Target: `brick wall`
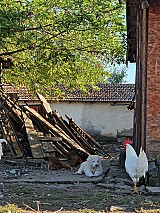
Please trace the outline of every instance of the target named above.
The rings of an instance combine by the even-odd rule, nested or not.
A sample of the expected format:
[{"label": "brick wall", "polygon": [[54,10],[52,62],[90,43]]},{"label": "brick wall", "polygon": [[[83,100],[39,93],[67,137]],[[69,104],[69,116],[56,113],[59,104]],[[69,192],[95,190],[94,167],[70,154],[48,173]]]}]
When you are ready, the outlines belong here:
[{"label": "brick wall", "polygon": [[147,70],[147,104],[146,125],[146,148],[148,155],[150,159],[160,159],[160,1],[150,1],[149,7],[148,32],[148,49]]}]

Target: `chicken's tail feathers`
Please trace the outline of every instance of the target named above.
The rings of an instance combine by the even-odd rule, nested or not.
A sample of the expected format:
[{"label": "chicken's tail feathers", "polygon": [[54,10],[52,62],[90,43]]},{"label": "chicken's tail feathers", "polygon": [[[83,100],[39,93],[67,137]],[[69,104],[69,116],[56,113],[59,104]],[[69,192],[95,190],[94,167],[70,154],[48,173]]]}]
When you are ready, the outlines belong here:
[{"label": "chicken's tail feathers", "polygon": [[145,174],[148,170],[148,161],[146,153],[145,154],[144,149],[143,151],[141,146],[140,151],[140,153],[138,159],[139,157],[139,165],[141,165],[141,168],[144,172],[144,176],[145,178]]},{"label": "chicken's tail feathers", "polygon": [[3,138],[1,139],[0,140],[0,161],[3,155],[3,152],[2,143],[6,143],[7,145],[7,140]]},{"label": "chicken's tail feathers", "polygon": [[1,140],[0,138],[0,143],[6,143],[7,145],[7,140],[3,138]]},{"label": "chicken's tail feathers", "polygon": [[2,144],[0,142],[0,161],[3,155],[3,153]]}]

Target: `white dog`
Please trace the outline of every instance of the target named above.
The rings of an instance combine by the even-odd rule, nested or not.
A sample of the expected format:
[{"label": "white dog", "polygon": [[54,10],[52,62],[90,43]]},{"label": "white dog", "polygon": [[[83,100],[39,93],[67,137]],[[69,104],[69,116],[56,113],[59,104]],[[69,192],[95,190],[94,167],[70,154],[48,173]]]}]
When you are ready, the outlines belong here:
[{"label": "white dog", "polygon": [[103,171],[101,163],[101,160],[100,156],[96,155],[89,155],[86,161],[82,163],[80,167],[76,173],[74,174],[83,174],[83,172],[86,176],[90,177],[94,177],[102,175]]}]

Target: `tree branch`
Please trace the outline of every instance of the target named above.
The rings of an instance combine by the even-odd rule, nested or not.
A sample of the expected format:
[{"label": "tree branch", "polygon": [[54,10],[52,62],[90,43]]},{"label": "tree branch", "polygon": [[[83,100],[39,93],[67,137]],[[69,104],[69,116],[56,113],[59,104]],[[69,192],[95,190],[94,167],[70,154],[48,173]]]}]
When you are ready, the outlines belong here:
[{"label": "tree branch", "polygon": [[27,50],[28,49],[23,48],[18,50],[2,53],[0,53],[0,56],[10,55],[20,52]]},{"label": "tree branch", "polygon": [[52,24],[48,24],[43,26],[41,25],[38,27],[29,28],[25,28],[22,30],[18,32],[28,31],[40,29],[42,29],[49,26],[52,26]]},{"label": "tree branch", "polygon": [[17,50],[8,52],[0,53],[0,56],[10,55],[21,52],[27,50],[32,50],[38,47],[39,47],[48,41],[64,33],[65,32],[67,31],[65,30],[61,32],[56,34],[56,35],[53,36],[47,39],[40,44],[39,45],[35,45],[34,47],[34,45],[27,47],[29,48],[24,48]]},{"label": "tree branch", "polygon": [[[52,26],[52,24],[48,24],[46,25],[37,27],[29,28],[23,28],[22,30],[16,31],[14,32],[21,32],[35,30],[42,29],[44,27]],[[0,29],[7,30],[8,30],[8,28],[3,27]],[[10,30],[16,30],[16,28],[10,28]]]}]

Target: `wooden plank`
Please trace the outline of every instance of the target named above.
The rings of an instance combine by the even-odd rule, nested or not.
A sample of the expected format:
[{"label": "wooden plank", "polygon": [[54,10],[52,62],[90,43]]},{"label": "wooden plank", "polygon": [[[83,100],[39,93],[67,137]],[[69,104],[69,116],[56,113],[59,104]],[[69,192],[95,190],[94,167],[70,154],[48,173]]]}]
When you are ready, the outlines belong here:
[{"label": "wooden plank", "polygon": [[42,145],[45,156],[55,156],[55,151],[54,144],[57,144],[58,141],[62,141],[62,138],[60,137],[45,137],[41,136],[43,137],[39,137],[39,140]]},{"label": "wooden plank", "polygon": [[42,104],[43,107],[47,114],[52,113],[52,109],[51,109],[50,105],[46,100],[41,94],[37,93],[37,95]]},{"label": "wooden plank", "polygon": [[57,149],[58,147],[58,151],[60,151],[61,155],[62,153],[64,157],[66,157],[68,153],[68,152],[65,148],[64,144],[62,143],[57,142],[56,145]]},{"label": "wooden plank", "polygon": [[[8,144],[8,146],[15,160],[16,158],[19,152],[19,148],[18,151],[18,153],[16,151],[18,150],[16,149],[15,148],[15,147],[11,140],[10,141],[10,137],[6,134],[8,133],[6,130],[6,126],[5,128],[4,123],[0,122],[0,128],[2,132],[3,136],[3,138],[7,140]],[[21,152],[20,153],[21,155]],[[16,153],[16,156],[15,154]]]},{"label": "wooden plank", "polygon": [[40,133],[41,131],[44,135],[48,134],[48,128],[41,123],[43,122],[41,122],[34,117],[32,116],[30,116],[30,118],[32,121],[34,125],[35,129],[37,129]]},{"label": "wooden plank", "polygon": [[24,118],[24,122],[28,138],[29,143],[31,148],[32,156],[35,158],[42,158],[44,157],[44,153],[42,147],[42,146],[39,142],[39,137],[35,129],[34,128],[33,124],[31,120],[26,114],[22,112],[23,118]]},{"label": "wooden plank", "polygon": [[77,132],[75,134],[78,140],[78,143],[81,144],[82,147],[88,152],[93,155],[97,154],[95,150],[94,150],[92,145],[91,147],[91,144],[82,136],[83,135],[76,131],[75,130],[71,125],[70,129],[71,128],[73,132]]},{"label": "wooden plank", "polygon": [[21,111],[19,108],[18,110],[14,108],[12,108],[12,106],[9,102],[5,102],[5,103],[2,107],[5,112],[6,115],[8,115],[14,119],[16,123],[19,123],[17,124],[22,125],[23,123],[23,121],[21,115]]},{"label": "wooden plank", "polygon": [[[9,142],[7,143],[12,155],[13,155],[13,157],[19,169],[20,173],[21,175],[22,173],[22,169],[20,165],[17,160],[16,156],[12,148],[12,144],[11,146],[10,142],[6,141]],[[5,131],[1,122],[0,123],[0,128],[2,132],[3,136],[4,139],[7,140],[7,138],[5,132]]]},{"label": "wooden plank", "polygon": [[40,120],[44,125],[48,127],[48,129],[54,132],[58,137],[62,137],[66,142],[70,144],[70,146],[72,146],[76,148],[81,150],[86,153],[88,154],[90,153],[88,153],[80,146],[73,140],[65,135],[54,127],[54,126],[47,121],[38,113],[33,109],[29,108],[31,107],[25,106],[24,105],[24,109],[28,111],[33,116]]},{"label": "wooden plank", "polygon": [[77,144],[78,144],[85,150],[91,154],[96,154],[95,151],[91,145],[86,141],[84,137],[82,137],[82,135],[76,132],[76,133],[75,135],[75,130],[70,126],[66,124],[68,123],[64,121],[62,117],[62,115],[61,117],[57,111],[53,111],[52,116],[54,116],[58,122],[58,123],[61,127],[67,134],[68,135],[73,139],[75,140]]},{"label": "wooden plank", "polygon": [[52,152],[52,156],[55,156],[55,150],[53,146],[52,142],[41,142],[42,147],[44,154],[44,156],[48,155],[47,156],[51,154]]},{"label": "wooden plank", "polygon": [[53,145],[53,146],[55,150],[55,155],[58,157],[66,157],[66,154],[63,153],[63,151],[61,151],[61,147],[58,146],[60,145],[54,144]]},{"label": "wooden plank", "polygon": [[[10,130],[7,134],[8,139],[11,143],[13,147],[15,152],[16,152],[17,156],[21,156],[23,153],[23,155],[26,159],[26,148],[27,147],[30,149],[28,142],[28,140],[26,136],[26,131],[24,134],[23,129],[23,124],[24,124],[22,116],[22,109],[18,106],[17,101],[18,99],[14,102],[7,96],[4,94],[2,96],[3,101],[4,100],[6,101],[2,107],[5,113],[3,116],[4,118],[8,119],[8,122],[10,126]],[[23,140],[24,141],[20,140],[19,133],[20,130],[23,135]],[[27,154],[30,153],[31,155],[31,152],[29,151]],[[5,123],[3,119],[3,124]],[[9,140],[9,135],[11,136]]]},{"label": "wooden plank", "polygon": [[71,139],[71,138],[59,125],[55,124],[54,127],[58,130],[64,135],[68,138]]},{"label": "wooden plank", "polygon": [[53,111],[52,115],[56,116],[56,117],[61,125],[63,129],[63,131],[64,129],[69,136],[70,134],[71,139],[72,137],[80,146],[81,142],[79,140],[71,130],[72,129],[69,129],[65,122],[63,120],[62,116],[60,116],[58,112],[54,111]]},{"label": "wooden plank", "polygon": [[[12,144],[17,155],[18,156],[22,156],[20,155],[24,154],[24,152],[20,143],[19,144],[19,140],[15,132],[14,127],[12,124],[12,123],[9,116],[7,114],[6,118],[7,116],[8,122],[10,127],[8,128],[7,129],[7,135],[9,138],[9,140]],[[13,136],[14,134],[14,138]]]},{"label": "wooden plank", "polygon": [[[9,143],[12,144],[14,150],[17,156],[19,156],[24,152],[22,151],[21,153],[21,150],[18,144],[17,138],[15,136],[15,140],[13,137],[14,133],[13,129],[14,130],[11,122],[10,121],[8,114],[5,112],[8,111],[4,105],[3,108],[3,109],[5,113],[4,115],[5,119],[2,120],[2,126],[4,130],[4,132],[7,138],[7,141],[11,142]],[[4,109],[5,107],[5,111]]]},{"label": "wooden plank", "polygon": [[40,136],[39,139],[40,140],[43,142],[48,141],[57,142],[58,141],[62,141],[62,137],[48,137]]},{"label": "wooden plank", "polygon": [[[57,111],[52,111],[50,105],[43,96],[38,93],[37,94],[38,97],[42,103],[43,106],[45,110],[48,114],[50,113],[49,117],[49,121],[52,120],[54,121],[50,123],[54,123],[54,126],[62,133],[67,137],[71,138],[76,141],[77,145],[78,144],[84,149],[91,154],[95,154],[95,151],[93,150],[91,145],[87,143],[86,142],[84,138],[80,135],[78,136],[80,137],[76,137],[74,134],[68,127],[65,123],[62,117]],[[85,145],[86,146],[82,146],[82,141]]]},{"label": "wooden plank", "polygon": [[87,133],[83,130],[76,124],[72,118],[69,118],[69,116],[65,115],[68,120],[69,120],[69,124],[75,129],[75,132],[76,130],[78,134],[80,132],[82,136],[83,134],[85,139],[86,137],[92,144],[93,142],[93,146],[94,144],[96,148],[97,147],[102,154],[106,154],[110,157],[113,157],[108,153],[107,149],[106,151],[103,147],[101,147],[99,143]]}]

